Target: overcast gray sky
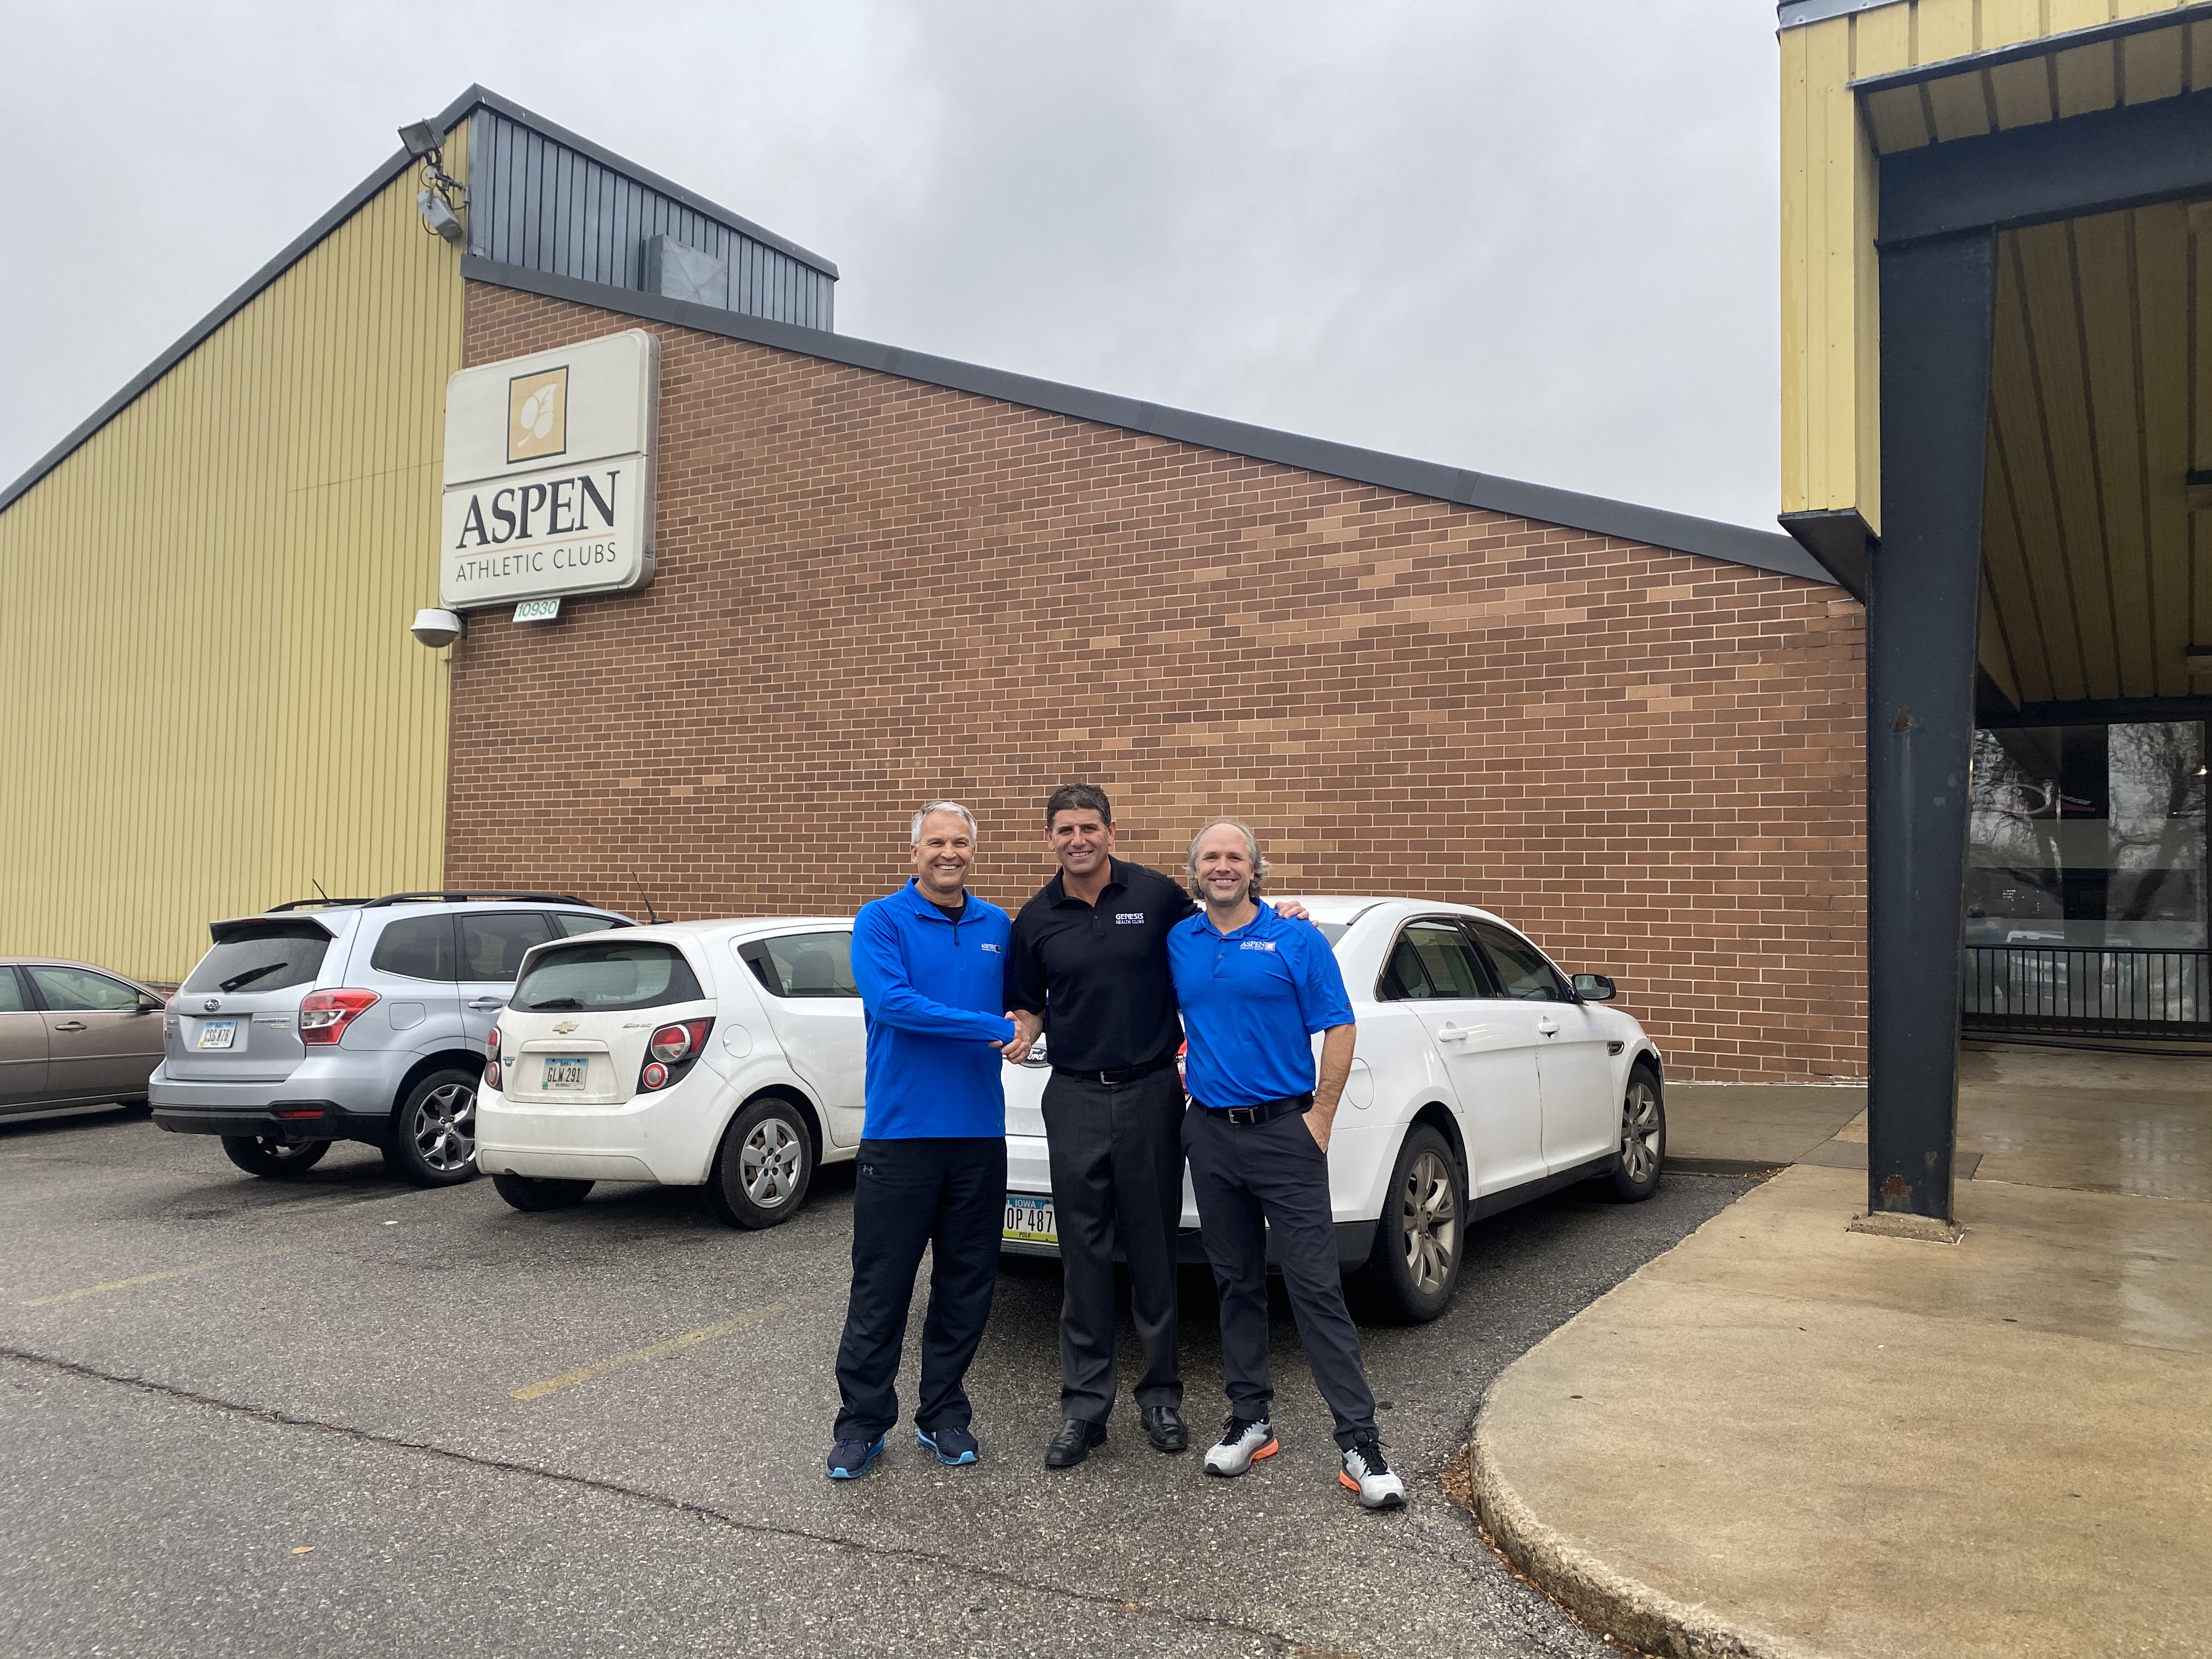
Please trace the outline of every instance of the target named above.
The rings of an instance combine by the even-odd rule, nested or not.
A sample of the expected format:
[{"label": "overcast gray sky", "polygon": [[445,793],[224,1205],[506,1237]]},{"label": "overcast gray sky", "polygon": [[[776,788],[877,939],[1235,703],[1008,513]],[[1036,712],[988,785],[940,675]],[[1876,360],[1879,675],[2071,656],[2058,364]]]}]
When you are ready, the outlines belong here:
[{"label": "overcast gray sky", "polygon": [[0,222],[10,227],[0,280],[0,482],[15,477],[397,147],[393,130],[478,82],[837,261],[839,332],[1481,471],[1771,527],[1777,495],[1777,81],[1774,7],[1765,0],[1458,0],[1458,3],[811,0],[797,5],[604,3],[105,3],[6,7]]}]

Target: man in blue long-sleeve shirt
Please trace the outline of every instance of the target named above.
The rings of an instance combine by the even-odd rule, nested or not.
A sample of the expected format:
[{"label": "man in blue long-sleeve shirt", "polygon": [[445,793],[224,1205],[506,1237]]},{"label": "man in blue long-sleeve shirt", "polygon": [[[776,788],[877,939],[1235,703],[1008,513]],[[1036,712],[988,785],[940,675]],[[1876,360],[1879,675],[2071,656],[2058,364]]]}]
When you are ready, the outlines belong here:
[{"label": "man in blue long-sleeve shirt", "polygon": [[1006,1169],[1001,1050],[1017,1030],[1005,1013],[1004,969],[1012,927],[1006,912],[965,891],[976,845],[974,815],[957,802],[932,802],[914,816],[911,839],[915,878],[902,890],[864,906],[855,920],[851,961],[866,1019],[866,1113],[856,1173],[850,1302],[836,1365],[842,1403],[826,1467],[831,1479],[854,1479],[867,1472],[899,1414],[895,1384],[915,1275],[925,1247],[933,1257],[915,1420],[920,1443],[948,1466],[975,1463],[979,1455],[963,1381],[985,1328],[996,1279],[1003,1223]]}]

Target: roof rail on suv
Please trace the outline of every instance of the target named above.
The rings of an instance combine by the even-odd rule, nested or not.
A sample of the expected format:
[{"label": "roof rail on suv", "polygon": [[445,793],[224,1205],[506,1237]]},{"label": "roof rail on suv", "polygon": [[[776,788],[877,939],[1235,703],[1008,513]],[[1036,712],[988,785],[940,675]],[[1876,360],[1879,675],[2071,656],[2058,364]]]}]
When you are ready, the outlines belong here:
[{"label": "roof rail on suv", "polygon": [[319,896],[313,898],[290,901],[269,907],[267,914],[326,908],[359,907],[367,905],[370,902],[364,898],[332,898]]},{"label": "roof rail on suv", "polygon": [[395,892],[370,901],[357,901],[366,908],[383,908],[407,902],[465,902],[483,900],[523,901],[568,903],[592,908],[587,902],[569,895],[538,891],[494,890],[465,891]]}]

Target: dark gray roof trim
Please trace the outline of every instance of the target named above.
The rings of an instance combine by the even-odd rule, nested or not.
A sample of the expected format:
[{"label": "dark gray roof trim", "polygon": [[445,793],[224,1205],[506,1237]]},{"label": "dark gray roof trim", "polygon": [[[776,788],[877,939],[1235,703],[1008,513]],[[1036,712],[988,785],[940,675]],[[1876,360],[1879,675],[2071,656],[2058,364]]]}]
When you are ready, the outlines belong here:
[{"label": "dark gray roof trim", "polygon": [[1883,5],[1898,3],[1900,0],[1782,0],[1778,7],[1778,26],[1785,29],[1873,9]]},{"label": "dark gray roof trim", "polygon": [[1863,94],[1927,82],[2051,55],[2065,51],[2163,29],[2177,28],[2212,19],[2212,0],[2203,0],[2166,10],[2130,17],[1924,64],[1863,77],[1847,83],[1852,90]]},{"label": "dark gray roof trim", "polygon": [[[225,299],[0,493],[3,512],[375,195],[414,164],[403,146]],[[477,105],[488,106],[658,190],[836,278],[835,264],[541,118],[479,85],[472,85],[433,120],[441,131],[451,131]]]},{"label": "dark gray roof trim", "polygon": [[1789,536],[1474,472],[1207,416],[826,332],[472,258],[463,261],[464,278],[684,327],[1122,428],[1384,488],[1832,585],[1833,579]]}]

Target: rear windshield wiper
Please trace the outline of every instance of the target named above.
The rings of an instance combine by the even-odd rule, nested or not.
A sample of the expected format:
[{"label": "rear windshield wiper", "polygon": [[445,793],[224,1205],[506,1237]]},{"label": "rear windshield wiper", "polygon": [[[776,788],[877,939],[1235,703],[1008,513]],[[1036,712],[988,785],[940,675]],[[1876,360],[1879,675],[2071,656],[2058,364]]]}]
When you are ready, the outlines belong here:
[{"label": "rear windshield wiper", "polygon": [[249,969],[220,982],[218,989],[225,993],[234,993],[252,981],[283,969],[289,963],[280,961]]},{"label": "rear windshield wiper", "polygon": [[572,997],[561,997],[538,1001],[530,1005],[530,1012],[562,1011],[581,1011],[583,1006],[578,999]]}]

